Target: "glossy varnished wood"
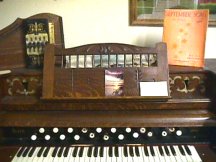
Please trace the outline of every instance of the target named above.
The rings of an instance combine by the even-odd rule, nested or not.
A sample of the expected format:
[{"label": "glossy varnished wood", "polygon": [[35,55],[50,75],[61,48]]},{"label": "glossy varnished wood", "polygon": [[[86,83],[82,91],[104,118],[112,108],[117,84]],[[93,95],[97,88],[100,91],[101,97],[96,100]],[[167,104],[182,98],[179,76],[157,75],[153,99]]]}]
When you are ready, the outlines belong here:
[{"label": "glossy varnished wood", "polygon": [[90,111],[22,111],[2,111],[0,114],[0,126],[7,127],[11,126],[26,127],[175,127],[210,126],[216,126],[215,115],[207,110],[162,110],[147,110],[145,111]]},{"label": "glossy varnished wood", "polygon": [[22,67],[26,67],[26,50],[25,46],[23,22],[27,19],[41,19],[43,18],[54,24],[54,29],[55,45],[62,48],[64,47],[64,41],[63,32],[62,21],[61,17],[53,14],[47,13],[42,13],[23,19],[19,18],[10,25],[1,30],[0,31],[0,69],[9,69]]}]

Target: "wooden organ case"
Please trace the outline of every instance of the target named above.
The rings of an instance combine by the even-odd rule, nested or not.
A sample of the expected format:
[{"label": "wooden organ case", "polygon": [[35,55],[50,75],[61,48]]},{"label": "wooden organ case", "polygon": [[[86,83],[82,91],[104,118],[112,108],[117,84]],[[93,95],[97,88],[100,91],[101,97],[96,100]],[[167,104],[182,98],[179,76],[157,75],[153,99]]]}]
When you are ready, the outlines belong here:
[{"label": "wooden organ case", "polygon": [[[64,47],[62,26],[60,17],[52,14],[38,14],[27,19],[47,19],[54,27],[52,44],[46,45],[44,53],[43,69],[29,68],[26,62],[26,47],[25,34],[23,30],[23,20],[19,19],[0,32],[0,67],[1,71],[0,84],[0,161],[89,161],[110,161],[114,162],[127,161],[166,161],[200,161],[213,162],[216,158],[215,146],[216,126],[215,106],[216,90],[216,75],[213,70],[214,61],[206,60],[206,68],[178,67],[167,65],[166,45],[160,42],[153,47],[140,47],[131,45],[114,43],[102,43],[85,45],[66,49]],[[7,69],[11,70],[9,74]]]}]

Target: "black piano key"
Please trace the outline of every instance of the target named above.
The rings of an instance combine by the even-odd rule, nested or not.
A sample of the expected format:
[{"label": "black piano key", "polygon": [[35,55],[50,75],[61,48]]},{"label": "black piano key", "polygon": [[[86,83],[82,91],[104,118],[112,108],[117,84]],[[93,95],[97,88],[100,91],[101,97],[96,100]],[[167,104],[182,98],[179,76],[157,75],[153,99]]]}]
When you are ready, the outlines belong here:
[{"label": "black piano key", "polygon": [[43,152],[45,148],[46,147],[41,147],[37,154],[37,157],[41,157]]},{"label": "black piano key", "polygon": [[167,156],[170,156],[170,153],[167,146],[164,146],[165,151]]},{"label": "black piano key", "polygon": [[32,156],[34,153],[36,149],[36,147],[33,147],[30,151],[28,155],[28,157],[32,157]]},{"label": "black piano key", "polygon": [[171,144],[170,148],[173,155],[176,156],[177,155],[173,146]]},{"label": "black piano key", "polygon": [[64,150],[64,147],[61,147],[58,152],[57,156],[59,157],[63,157],[62,156]]},{"label": "black piano key", "polygon": [[178,146],[179,149],[181,154],[184,156],[186,155],[183,148],[181,147],[183,146]]},{"label": "black piano key", "polygon": [[162,146],[158,146],[159,148],[159,152],[161,156],[164,156],[164,152],[163,151]]},{"label": "black piano key", "polygon": [[43,155],[43,157],[47,157],[48,153],[50,149],[50,147],[47,147],[44,152]]},{"label": "black piano key", "polygon": [[133,147],[129,147],[129,153],[131,157],[134,157],[134,154]]},{"label": "black piano key", "polygon": [[93,156],[96,157],[97,157],[98,153],[98,147],[94,147],[94,149]]},{"label": "black piano key", "polygon": [[72,155],[74,157],[78,156],[77,155],[78,149],[78,147],[74,147],[74,149]]},{"label": "black piano key", "polygon": [[78,156],[80,157],[84,157],[83,156],[84,147],[80,147],[79,154]]},{"label": "black piano key", "polygon": [[22,155],[24,150],[25,150],[25,147],[23,147],[20,149],[19,150],[16,156],[18,157],[22,157],[20,156]]},{"label": "black piano key", "polygon": [[115,145],[114,150],[115,157],[119,157],[118,147],[116,146]]},{"label": "black piano key", "polygon": [[52,153],[52,157],[56,157],[57,153],[59,148],[57,147],[55,147]]},{"label": "black piano key", "polygon": [[138,146],[135,146],[135,153],[137,157],[140,157],[140,155],[139,151]]},{"label": "black piano key", "polygon": [[108,149],[108,153],[109,157],[113,157],[113,152],[112,147],[111,145]]},{"label": "black piano key", "polygon": [[63,154],[64,157],[67,157],[69,152],[70,147],[66,147]]},{"label": "black piano key", "polygon": [[104,147],[101,147],[99,152],[99,156],[102,157],[103,157],[104,151]]},{"label": "black piano key", "polygon": [[30,147],[27,147],[24,152],[23,151],[22,157],[26,157],[30,149]]},{"label": "black piano key", "polygon": [[185,144],[185,149],[188,155],[192,155],[192,154],[188,146],[186,145]]},{"label": "black piano key", "polygon": [[127,146],[124,146],[124,156],[127,157],[128,157],[128,155]]},{"label": "black piano key", "polygon": [[154,151],[153,146],[150,146],[150,151],[152,156],[155,156],[155,152]]},{"label": "black piano key", "polygon": [[148,150],[146,146],[143,146],[144,154],[147,156],[149,156],[149,154]]},{"label": "black piano key", "polygon": [[89,157],[91,157],[92,153],[92,147],[90,146],[88,150],[87,155]]}]

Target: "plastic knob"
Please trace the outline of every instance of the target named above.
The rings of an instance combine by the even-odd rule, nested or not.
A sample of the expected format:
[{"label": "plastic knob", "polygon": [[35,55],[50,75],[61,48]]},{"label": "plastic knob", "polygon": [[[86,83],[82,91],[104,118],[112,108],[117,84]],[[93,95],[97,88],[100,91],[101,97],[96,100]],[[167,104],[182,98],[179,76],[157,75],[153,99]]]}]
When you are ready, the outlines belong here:
[{"label": "plastic knob", "polygon": [[73,132],[73,128],[68,128],[67,131],[68,133],[72,133]]},{"label": "plastic knob", "polygon": [[50,135],[45,135],[45,139],[46,141],[50,140],[51,136],[50,138]]},{"label": "plastic knob", "polygon": [[65,140],[65,138],[66,138],[64,134],[61,134],[59,138],[61,139],[59,140]]},{"label": "plastic knob", "polygon": [[79,135],[75,135],[74,138],[77,142],[80,138],[80,136]]},{"label": "plastic knob", "polygon": [[53,127],[53,132],[56,133],[58,133],[59,129],[55,127],[54,129]]},{"label": "plastic knob", "polygon": [[31,138],[32,141],[34,141],[38,138],[37,137],[36,135],[32,135]]},{"label": "plastic knob", "polygon": [[39,133],[44,133],[45,131],[45,129],[43,128],[39,128]]},{"label": "plastic knob", "polygon": [[116,133],[117,129],[116,131],[116,128],[111,128],[111,132],[114,133]]},{"label": "plastic knob", "polygon": [[128,133],[132,132],[131,131],[131,128],[127,128],[124,130]]},{"label": "plastic knob", "polygon": [[119,140],[123,140],[124,139],[124,135],[123,134],[119,134],[118,137]]}]

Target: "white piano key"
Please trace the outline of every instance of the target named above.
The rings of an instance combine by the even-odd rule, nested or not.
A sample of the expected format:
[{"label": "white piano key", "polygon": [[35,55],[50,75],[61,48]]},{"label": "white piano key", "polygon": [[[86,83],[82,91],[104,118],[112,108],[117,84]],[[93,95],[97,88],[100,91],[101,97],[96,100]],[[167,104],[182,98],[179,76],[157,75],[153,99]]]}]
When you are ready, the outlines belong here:
[{"label": "white piano key", "polygon": [[38,152],[42,149],[42,147],[38,147],[37,153],[34,157],[33,161],[31,162],[41,162],[43,160],[43,156],[42,156],[45,149],[43,151],[40,157],[37,156]]},{"label": "white piano key", "polygon": [[156,162],[160,162],[160,155],[158,154],[157,147],[159,146],[153,146],[153,151],[154,149],[155,156],[152,157],[154,157],[154,161]]},{"label": "white piano key", "polygon": [[34,160],[37,155],[37,154],[40,149],[40,147],[36,147],[35,151],[34,152],[30,158],[29,156],[29,161],[31,162],[35,162],[37,160]]},{"label": "white piano key", "polygon": [[101,147],[98,147],[97,158],[96,156],[95,162],[100,162],[100,151]]},{"label": "white piano key", "polygon": [[[141,154],[139,150],[138,149],[139,155],[138,157],[135,150],[135,146],[133,146],[134,154],[133,161],[136,162],[143,162],[142,156],[141,158],[142,152]],[[137,145],[137,147],[138,147],[138,146]]]},{"label": "white piano key", "polygon": [[193,161],[192,157],[188,154],[184,146],[182,144],[181,148],[182,147],[185,153],[186,158],[188,162],[193,162]]},{"label": "white piano key", "polygon": [[180,158],[179,160],[177,156],[173,155],[171,150],[170,146],[167,146],[168,149],[170,154],[170,158],[172,162],[178,162],[178,160],[182,161],[181,160]]},{"label": "white piano key", "polygon": [[[23,147],[20,147],[16,153],[14,157],[11,162],[18,162],[21,157],[17,157],[17,154],[21,151]],[[25,150],[25,149],[24,148],[24,150]],[[23,151],[22,152],[23,154]]]},{"label": "white piano key", "polygon": [[112,157],[109,156],[109,147],[105,147],[105,150],[103,151],[106,151],[106,162],[112,162]]},{"label": "white piano key", "polygon": [[147,150],[149,154],[149,161],[152,162],[150,161],[155,161],[154,156],[152,156],[150,149],[149,145],[148,147],[147,145]]},{"label": "white piano key", "polygon": [[180,151],[177,145],[172,146],[174,147],[176,153],[179,158],[180,160],[181,158],[181,162],[187,162],[186,158],[183,156],[182,155],[180,152]]},{"label": "white piano key", "polygon": [[192,154],[192,156],[195,162],[202,162],[201,158],[200,157],[194,146],[190,145],[188,145],[189,148]]},{"label": "white piano key", "polygon": [[88,148],[90,147],[84,147],[83,152],[83,156],[84,157],[80,158],[80,162],[89,162],[89,157],[87,156]]},{"label": "white piano key", "polygon": [[112,154],[113,152],[112,162],[117,162],[117,159],[115,155],[115,147],[112,147]]},{"label": "white piano key", "polygon": [[46,158],[43,159],[43,162],[52,162],[53,160],[52,153],[54,149],[54,147],[51,147],[48,153]]},{"label": "white piano key", "polygon": [[162,149],[164,154],[165,162],[175,162],[175,157],[174,160],[171,158],[172,157],[167,155],[164,147],[165,147],[167,146],[162,146]]},{"label": "white piano key", "polygon": [[126,159],[128,158],[124,156],[124,147],[119,147],[119,156],[122,160],[122,162],[127,162],[128,159]]},{"label": "white piano key", "polygon": [[129,152],[130,146],[127,146],[128,158],[128,162],[133,162],[133,159],[130,155],[130,150]]},{"label": "white piano key", "polygon": [[80,157],[79,159],[79,153],[81,148],[79,146],[77,152],[75,159],[74,157],[74,162],[79,162]]},{"label": "white piano key", "polygon": [[53,158],[53,162],[59,162],[60,158],[59,156],[58,158],[58,154],[60,150],[60,147],[57,152],[55,157]]},{"label": "white piano key", "polygon": [[159,161],[162,162],[166,162],[165,159],[165,157],[161,155],[159,150],[158,146],[153,146],[155,152],[157,157],[158,157]]},{"label": "white piano key", "polygon": [[119,155],[116,159],[117,162],[122,162],[122,157],[123,159],[122,155],[122,151],[121,148],[123,147],[118,147],[118,155]]},{"label": "white piano key", "polygon": [[107,153],[107,147],[103,147],[104,151],[103,149],[103,156],[101,158],[101,162],[106,162],[107,160],[106,159],[108,154]]},{"label": "white piano key", "polygon": [[94,155],[95,147],[92,147],[92,153],[90,158],[90,162],[95,162],[95,159]]},{"label": "white piano key", "polygon": [[31,147],[28,152],[26,156],[22,158],[22,162],[29,162],[29,158],[28,155],[32,148],[33,147]]},{"label": "white piano key", "polygon": [[71,147],[70,150],[70,156],[69,161],[75,161],[75,157],[73,157],[73,154],[75,147]]},{"label": "white piano key", "polygon": [[138,147],[140,152],[141,158],[142,156],[142,161],[146,162],[150,162],[148,156],[145,155],[144,148],[145,147],[142,146]]}]

